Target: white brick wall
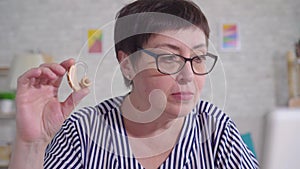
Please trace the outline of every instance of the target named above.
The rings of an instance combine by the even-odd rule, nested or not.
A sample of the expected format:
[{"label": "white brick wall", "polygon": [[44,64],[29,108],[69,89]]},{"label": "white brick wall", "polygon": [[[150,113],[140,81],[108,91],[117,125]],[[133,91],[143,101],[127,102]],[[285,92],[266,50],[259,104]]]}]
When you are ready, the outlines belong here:
[{"label": "white brick wall", "polygon": [[[277,106],[286,106],[288,98],[285,55],[288,50],[294,50],[294,44],[300,37],[300,0],[246,0],[242,1],[228,0],[221,1],[213,0],[207,1],[194,0],[201,5],[202,9],[207,16],[212,30],[211,37],[212,43],[216,46],[221,58],[216,69],[210,77],[212,88],[206,87],[203,96],[214,101],[234,118],[262,117]],[[94,104],[103,98],[111,95],[111,89],[109,84],[111,80],[111,73],[118,69],[114,57],[112,34],[112,21],[116,12],[127,1],[117,0],[90,0],[86,1],[74,0],[57,1],[33,0],[20,1],[16,0],[0,0],[0,66],[9,65],[14,55],[22,53],[28,50],[39,50],[55,57],[56,62],[69,57],[78,58],[87,62],[90,67],[90,76],[95,79],[92,94],[81,104]],[[219,50],[219,27],[222,22],[236,22],[240,24],[241,38],[241,50],[237,52],[223,52]],[[104,52],[100,55],[88,55],[85,43],[87,36],[87,30],[92,28],[101,28],[104,32],[103,40]],[[242,131],[253,130],[255,142],[260,142],[260,133],[257,128],[237,122]],[[62,88],[62,98],[70,91],[65,81]],[[0,76],[0,90],[6,89],[5,78]],[[117,83],[123,83],[118,79],[113,85],[114,90]],[[255,144],[260,150],[261,143]]]}]

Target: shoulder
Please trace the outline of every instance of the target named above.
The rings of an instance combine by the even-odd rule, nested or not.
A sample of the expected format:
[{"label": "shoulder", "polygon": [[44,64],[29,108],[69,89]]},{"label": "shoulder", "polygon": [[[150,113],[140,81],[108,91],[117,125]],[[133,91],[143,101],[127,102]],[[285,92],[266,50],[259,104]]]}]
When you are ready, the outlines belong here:
[{"label": "shoulder", "polygon": [[196,107],[195,120],[196,118],[196,127],[199,128],[199,136],[201,136],[203,142],[210,140],[211,143],[214,147],[215,154],[217,150],[220,145],[220,144],[224,143],[224,140],[227,141],[226,137],[237,138],[238,141],[239,139],[239,132],[235,124],[232,120],[224,111],[220,109],[215,105],[207,101],[199,101],[198,105]]},{"label": "shoulder", "polygon": [[62,130],[69,132],[71,130],[75,133],[77,133],[81,139],[88,137],[86,136],[91,137],[91,135],[94,135],[95,131],[100,132],[104,131],[109,128],[110,124],[117,120],[119,112],[119,108],[122,104],[123,96],[118,96],[120,97],[116,97],[108,99],[102,102],[95,106],[84,107],[78,110],[73,112],[70,116],[64,123],[61,129]]},{"label": "shoulder", "polygon": [[200,122],[198,122],[201,129],[208,130],[210,134],[212,134],[215,138],[214,140],[216,144],[218,144],[221,138],[226,135],[227,136],[228,132],[234,137],[240,137],[239,131],[238,130],[233,120],[222,110],[215,105],[207,101],[200,100],[196,107],[196,119]]},{"label": "shoulder", "polygon": [[108,99],[102,102],[96,106],[95,107],[95,108],[100,111],[98,112],[101,114],[105,114],[116,108],[119,108],[121,105],[123,101],[125,96],[118,96],[120,97],[116,97]]},{"label": "shoulder", "polygon": [[90,106],[84,107],[80,109],[77,111],[73,112],[68,120],[72,121],[76,121],[82,119],[90,120],[100,118],[98,117],[105,118],[114,110],[117,109],[121,106],[124,96],[118,96],[120,97],[116,97],[105,100],[95,106]]},{"label": "shoulder", "polygon": [[246,168],[258,168],[258,163],[255,157],[252,153],[247,147],[244,143],[236,126],[232,119],[223,111],[213,104],[209,102],[205,101],[200,101],[196,107],[196,114],[198,118],[200,129],[201,127],[201,134],[202,138],[209,139],[214,147],[213,146],[214,155],[216,158],[216,164],[221,168],[238,168],[242,165],[247,166]]},{"label": "shoulder", "polygon": [[[100,146],[95,146],[95,152],[105,151],[110,144],[110,134],[107,117],[109,119],[110,114],[114,109],[118,109],[122,102],[122,97],[116,97],[104,101],[93,107],[91,106],[82,108],[77,111],[73,112],[68,119],[66,119],[60,130],[56,134],[50,143],[47,147],[44,160],[44,168],[60,168],[58,166],[62,166],[68,164],[67,162],[72,161],[74,165],[77,164],[80,169],[82,161],[88,160],[93,157],[86,155],[90,147],[86,145],[102,145]],[[67,155],[60,156],[60,155],[65,154]],[[57,154],[60,154],[58,157]]]},{"label": "shoulder", "polygon": [[195,109],[195,115],[199,117],[201,121],[202,120],[209,121],[216,123],[216,122],[221,123],[224,125],[225,125],[228,123],[233,123],[233,122],[229,116],[222,110],[215,105],[207,101],[201,100],[200,100],[196,106]]}]

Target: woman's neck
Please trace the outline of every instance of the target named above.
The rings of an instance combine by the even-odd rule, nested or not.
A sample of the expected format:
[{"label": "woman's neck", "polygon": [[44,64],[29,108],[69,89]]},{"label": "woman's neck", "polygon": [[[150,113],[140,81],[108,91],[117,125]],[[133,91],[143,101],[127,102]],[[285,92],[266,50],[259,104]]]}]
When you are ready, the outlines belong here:
[{"label": "woman's neck", "polygon": [[177,143],[184,124],[184,117],[180,117],[180,118],[167,121],[164,122],[159,120],[149,123],[143,124],[145,123],[137,123],[124,118],[124,123],[130,147],[133,152],[134,156],[138,159],[145,159],[163,156],[162,158],[165,159],[172,150]]},{"label": "woman's neck", "polygon": [[160,135],[165,132],[171,132],[174,134],[179,134],[184,123],[184,117],[181,117],[177,119],[164,119],[160,118],[152,122],[148,123],[140,123],[132,121],[126,118],[124,118],[124,122],[126,130],[128,136],[139,138],[155,137],[156,136]]},{"label": "woman's neck", "polygon": [[177,143],[180,136],[181,131],[183,127],[185,119],[184,117],[174,117],[169,115],[160,109],[154,108],[145,111],[141,111],[133,106],[130,101],[129,97],[126,97],[123,102],[121,109],[125,128],[130,147],[133,153],[136,158],[141,160],[161,158],[163,162],[173,148]]},{"label": "woman's neck", "polygon": [[126,97],[121,107],[122,115],[124,120],[126,131],[129,136],[140,138],[145,137],[152,137],[160,134],[168,130],[173,132],[177,131],[178,133],[179,134],[183,125],[184,119],[184,117],[172,117],[167,114],[169,113],[165,113],[163,108],[152,109],[144,111],[141,111],[132,104],[129,98],[130,97]]}]

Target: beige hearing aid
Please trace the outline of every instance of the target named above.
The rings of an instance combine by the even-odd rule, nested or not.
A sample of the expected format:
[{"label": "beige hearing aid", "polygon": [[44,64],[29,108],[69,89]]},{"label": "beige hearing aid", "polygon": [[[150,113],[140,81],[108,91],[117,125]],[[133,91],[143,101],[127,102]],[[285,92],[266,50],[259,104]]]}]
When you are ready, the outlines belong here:
[{"label": "beige hearing aid", "polygon": [[[86,75],[87,71],[87,65],[83,62],[78,62],[76,63],[70,67],[69,72],[68,70],[67,76],[68,82],[71,88],[75,91],[77,91],[83,88],[89,87],[92,83],[91,82]],[[84,70],[85,70],[84,75],[84,76],[79,83],[78,81],[77,74],[77,67],[79,66],[83,66]]]}]

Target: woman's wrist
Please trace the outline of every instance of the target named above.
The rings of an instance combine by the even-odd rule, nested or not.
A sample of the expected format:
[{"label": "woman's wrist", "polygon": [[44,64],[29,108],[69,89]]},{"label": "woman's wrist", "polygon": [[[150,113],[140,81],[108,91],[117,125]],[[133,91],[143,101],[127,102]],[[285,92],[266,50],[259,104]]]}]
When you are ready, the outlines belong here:
[{"label": "woman's wrist", "polygon": [[16,139],[13,145],[13,149],[11,158],[9,166],[9,168],[16,169],[22,168],[23,169],[39,169],[43,168],[44,155],[46,147],[48,143],[43,141],[31,142],[27,142],[20,139]]}]

